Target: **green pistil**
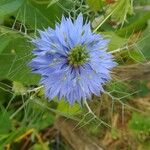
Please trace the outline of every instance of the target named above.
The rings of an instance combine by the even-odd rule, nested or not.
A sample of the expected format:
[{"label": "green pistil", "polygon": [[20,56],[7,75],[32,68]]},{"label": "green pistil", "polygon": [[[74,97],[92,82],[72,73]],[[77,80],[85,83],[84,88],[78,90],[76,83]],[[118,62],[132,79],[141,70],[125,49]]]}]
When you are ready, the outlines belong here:
[{"label": "green pistil", "polygon": [[89,57],[89,55],[86,49],[84,49],[86,48],[80,45],[78,45],[72,49],[71,50],[69,54],[68,55],[68,60],[69,64],[74,66],[75,67],[76,67],[83,64],[88,61]]}]

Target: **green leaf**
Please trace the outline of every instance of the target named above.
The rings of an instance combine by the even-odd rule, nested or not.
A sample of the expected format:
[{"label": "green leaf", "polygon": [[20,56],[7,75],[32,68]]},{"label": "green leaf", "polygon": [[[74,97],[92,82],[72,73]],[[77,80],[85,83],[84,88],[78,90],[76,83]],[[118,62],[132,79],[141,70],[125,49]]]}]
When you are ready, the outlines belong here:
[{"label": "green leaf", "polygon": [[10,99],[11,99],[12,93],[10,93],[11,89],[11,82],[7,80],[2,80],[4,81],[0,81],[0,104],[2,104],[6,102],[7,104]]},{"label": "green leaf", "polygon": [[129,123],[129,128],[133,129],[134,131],[139,132],[141,131],[147,133],[145,132],[150,132],[150,117],[149,116],[145,116],[137,113],[133,113],[132,118]]},{"label": "green leaf", "polygon": [[0,44],[1,42],[0,47],[0,53],[4,50],[11,40],[10,36],[8,36],[5,34],[1,34],[0,37]]},{"label": "green leaf", "polygon": [[148,25],[146,29],[143,33],[140,39],[139,38],[139,42],[137,43],[135,48],[141,52],[144,56],[145,58],[150,59],[150,43],[149,45],[150,37],[150,19],[148,22]]},{"label": "green leaf", "polygon": [[122,101],[127,100],[127,98],[130,98],[129,93],[131,93],[131,89],[129,88],[128,84],[122,81],[116,81],[118,82],[114,81],[110,81],[112,82],[109,84],[107,84],[107,88],[109,92],[110,91],[112,95],[118,98],[125,97],[126,97],[126,99],[121,99]]},{"label": "green leaf", "polygon": [[47,4],[42,4],[42,5],[37,3],[33,1],[26,1],[22,6],[20,10],[16,15],[18,21],[19,20],[21,22],[26,25],[26,27],[32,31],[34,30],[46,28],[50,26],[50,27],[54,27],[56,20],[61,17],[62,10],[56,5],[52,5],[51,7],[47,8]]},{"label": "green leaf", "polygon": [[11,127],[11,122],[9,118],[9,114],[5,111],[2,113],[1,111],[0,116],[0,136],[2,134],[6,134],[10,131]]},{"label": "green leaf", "polygon": [[[3,51],[0,55],[0,80],[5,79],[14,80],[12,81],[17,81],[28,84],[37,84],[39,79],[39,76],[36,75],[31,73],[31,71],[28,65],[28,62],[31,60],[32,56],[31,51],[33,47],[32,46],[25,38],[20,37],[12,40],[11,40],[7,47]],[[16,36],[16,34],[13,34],[13,36]]]},{"label": "green leaf", "polygon": [[150,18],[150,11],[148,12],[143,12],[135,13],[137,14],[129,19],[127,24],[122,28],[116,31],[116,32],[119,36],[126,37],[130,36],[130,35],[134,33],[132,32],[137,32],[144,29],[146,26],[147,22]]},{"label": "green leaf", "polygon": [[49,150],[49,147],[47,143],[44,143],[40,144],[34,144],[34,147],[33,145],[32,150]]},{"label": "green leaf", "polygon": [[113,5],[110,5],[110,11],[111,11],[115,10],[113,14],[112,13],[112,18],[116,20],[118,23],[122,23],[123,24],[126,20],[128,14],[131,14],[129,15],[133,14],[133,8],[132,4],[130,0],[120,0],[116,1]]},{"label": "green leaf", "polygon": [[134,2],[138,4],[136,5],[150,5],[150,1],[148,0],[137,0]]},{"label": "green leaf", "polygon": [[129,55],[132,59],[133,60],[136,62],[144,62],[145,60],[145,58],[142,53],[138,50],[129,49],[131,50],[127,52],[129,53]]},{"label": "green leaf", "polygon": [[17,129],[16,129],[5,136],[5,138],[1,139],[0,140],[0,149],[1,149],[5,148],[3,147],[10,143],[12,143],[15,139],[23,134],[26,130],[26,128],[22,127]]},{"label": "green leaf", "polygon": [[122,47],[127,43],[127,39],[125,38],[123,38],[119,36],[113,32],[105,32],[104,34],[108,36],[110,40],[109,46],[109,50],[112,51]]},{"label": "green leaf", "polygon": [[76,103],[72,106],[67,102],[63,99],[59,102],[57,109],[58,110],[69,115],[76,115],[82,112],[81,107],[78,103]]},{"label": "green leaf", "polygon": [[97,12],[95,11],[100,11],[100,10],[103,6],[103,1],[101,0],[86,0],[87,3],[91,9],[91,10]]},{"label": "green leaf", "polygon": [[23,5],[24,0],[1,0],[0,3],[0,16],[4,16],[14,12],[20,7],[21,7],[22,3]]},{"label": "green leaf", "polygon": [[149,89],[147,85],[148,83],[148,81],[144,81],[146,80],[134,83],[134,86],[137,88],[135,89],[141,91],[138,93],[139,97],[144,97],[144,96],[149,94]]},{"label": "green leaf", "polygon": [[49,7],[58,2],[60,0],[51,0],[47,7]]},{"label": "green leaf", "polygon": [[33,125],[34,127],[35,128],[39,130],[41,130],[47,127],[52,125],[53,124],[55,119],[53,115],[49,112],[48,113],[44,113],[40,119],[37,119],[35,124]]}]

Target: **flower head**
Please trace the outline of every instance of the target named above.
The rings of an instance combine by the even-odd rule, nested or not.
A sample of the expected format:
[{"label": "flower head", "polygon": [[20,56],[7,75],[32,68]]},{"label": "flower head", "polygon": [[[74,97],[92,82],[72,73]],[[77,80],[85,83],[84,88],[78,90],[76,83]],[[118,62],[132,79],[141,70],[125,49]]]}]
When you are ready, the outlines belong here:
[{"label": "flower head", "polygon": [[44,86],[46,95],[50,100],[57,96],[60,100],[63,96],[71,105],[76,101],[80,103],[82,99],[90,99],[92,94],[99,95],[104,91],[102,86],[111,79],[110,76],[110,71],[116,64],[113,60],[112,55],[107,52],[106,51],[108,47],[108,40],[104,39],[103,35],[92,33],[90,26],[90,23],[83,24],[83,17],[81,13],[74,22],[69,18],[62,17],[61,23],[56,25],[55,29],[49,28],[43,31],[39,31],[40,37],[32,40],[32,42],[36,47],[33,52],[35,56],[30,63],[33,72],[37,73],[41,75],[41,79],[40,83]]}]

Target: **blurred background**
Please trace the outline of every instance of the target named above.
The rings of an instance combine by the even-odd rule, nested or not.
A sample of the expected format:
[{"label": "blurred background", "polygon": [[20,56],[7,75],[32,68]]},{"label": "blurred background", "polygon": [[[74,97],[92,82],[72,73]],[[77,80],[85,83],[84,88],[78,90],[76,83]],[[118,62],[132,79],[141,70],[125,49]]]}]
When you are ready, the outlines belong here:
[{"label": "blurred background", "polygon": [[[150,0],[0,0],[0,150],[79,150],[150,150]],[[40,88],[38,84],[40,77],[32,73],[27,64],[31,60],[33,45],[29,42],[32,37],[38,36],[38,29],[44,30],[44,28],[50,27],[54,28],[56,22],[61,22],[62,15],[66,16],[71,16],[74,21],[79,13],[83,13],[85,21],[90,19],[92,30],[105,36],[110,39],[109,47],[108,51],[112,52],[118,64],[118,65],[112,72],[112,81],[103,87],[107,92],[103,93],[100,97],[93,96],[91,101],[88,102],[92,112],[91,112],[84,106],[82,107],[78,104],[71,106],[62,99],[59,103],[56,97],[52,102],[47,102],[44,96],[44,89]]]}]

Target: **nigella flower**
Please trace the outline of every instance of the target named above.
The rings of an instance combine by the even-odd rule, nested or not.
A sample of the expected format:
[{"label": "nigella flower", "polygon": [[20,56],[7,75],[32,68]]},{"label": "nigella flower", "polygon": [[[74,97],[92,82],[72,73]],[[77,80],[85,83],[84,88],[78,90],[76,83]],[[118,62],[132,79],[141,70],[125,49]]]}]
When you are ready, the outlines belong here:
[{"label": "nigella flower", "polygon": [[74,22],[69,18],[62,17],[61,23],[59,25],[57,22],[55,29],[49,28],[43,31],[39,31],[40,37],[32,40],[32,42],[36,47],[33,52],[35,56],[30,63],[30,65],[34,72],[41,75],[41,79],[40,84],[44,85],[46,96],[50,100],[57,96],[60,100],[62,97],[66,100],[71,104],[72,104],[76,101],[80,103],[83,99],[90,99],[92,94],[99,95],[104,91],[102,86],[111,79],[110,74],[111,70],[116,64],[113,60],[112,55],[107,52],[106,51],[108,47],[108,40],[104,39],[103,35],[92,33],[90,26],[90,23],[83,23],[83,17],[81,13]]}]

